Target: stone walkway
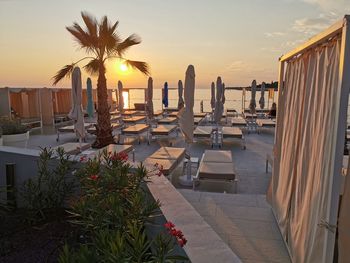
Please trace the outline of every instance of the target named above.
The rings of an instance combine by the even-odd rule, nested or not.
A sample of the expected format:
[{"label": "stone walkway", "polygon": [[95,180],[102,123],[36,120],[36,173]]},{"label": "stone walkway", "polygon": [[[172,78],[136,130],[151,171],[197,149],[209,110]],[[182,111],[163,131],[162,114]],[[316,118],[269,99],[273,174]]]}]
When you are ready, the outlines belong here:
[{"label": "stone walkway", "polygon": [[184,189],[179,189],[180,192],[214,230],[229,246],[238,257],[244,262],[252,263],[255,262],[290,262],[288,254],[269,205],[265,200],[265,195],[241,194],[229,194],[201,192]]}]

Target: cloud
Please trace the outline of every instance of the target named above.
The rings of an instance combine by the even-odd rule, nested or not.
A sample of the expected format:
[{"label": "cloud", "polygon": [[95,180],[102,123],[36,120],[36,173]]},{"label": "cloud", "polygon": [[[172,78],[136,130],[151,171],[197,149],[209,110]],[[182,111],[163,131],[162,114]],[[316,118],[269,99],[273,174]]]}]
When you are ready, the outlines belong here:
[{"label": "cloud", "polygon": [[331,12],[327,14],[320,14],[318,17],[314,18],[304,18],[295,20],[294,24],[292,26],[292,30],[298,32],[302,33],[309,36],[309,35],[313,35],[318,33],[326,28],[330,26],[336,21],[338,20],[338,16],[335,13]]},{"label": "cloud", "polygon": [[228,70],[226,71],[235,72],[240,72],[245,70],[246,68],[247,70],[247,65],[242,61],[238,60],[240,61],[234,61],[229,65],[228,65],[226,69]]},{"label": "cloud", "polygon": [[285,33],[281,32],[267,32],[263,34],[267,37],[274,37],[287,35]]},{"label": "cloud", "polygon": [[336,12],[340,14],[340,15],[344,15],[347,10],[350,10],[349,3],[349,1],[347,0],[302,0],[300,1],[305,2],[311,4],[316,5],[323,9],[323,10]]}]

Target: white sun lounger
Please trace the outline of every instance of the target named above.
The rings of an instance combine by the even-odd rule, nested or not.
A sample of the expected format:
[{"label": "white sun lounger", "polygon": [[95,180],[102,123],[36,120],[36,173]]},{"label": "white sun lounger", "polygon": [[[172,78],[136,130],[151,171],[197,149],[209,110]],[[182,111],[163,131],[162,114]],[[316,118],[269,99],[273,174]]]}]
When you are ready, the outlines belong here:
[{"label": "white sun lounger", "polygon": [[214,127],[212,126],[197,126],[194,131],[193,135],[196,140],[196,141],[201,140],[208,140],[208,138],[211,142],[211,146],[213,147],[213,131]]},{"label": "white sun lounger", "polygon": [[160,124],[174,124],[177,120],[177,118],[175,117],[167,117],[163,118],[156,121]]},{"label": "white sun lounger", "polygon": [[[138,140],[139,145],[141,142],[141,135],[146,133],[146,137],[148,144],[150,144],[149,133],[149,127],[151,126],[144,124],[136,124],[122,129],[121,134],[121,136],[128,137],[136,137]],[[119,139],[120,141],[120,136]]]},{"label": "white sun lounger", "polygon": [[52,146],[52,150],[56,151],[59,148],[63,148],[64,152],[67,154],[71,155],[75,155],[82,152],[83,151],[88,149],[92,146],[88,143],[64,143],[64,144],[53,147]]},{"label": "white sun lounger", "polygon": [[221,133],[222,135],[222,139],[221,144],[223,144],[223,140],[228,139],[238,139],[241,141],[242,149],[246,149],[245,140],[241,129],[237,127],[222,127]]},{"label": "white sun lounger", "polygon": [[274,128],[276,126],[276,122],[275,120],[267,119],[258,119],[257,121],[256,119],[256,123],[258,128],[258,133],[260,133],[260,131],[264,128]]},{"label": "white sun lounger", "polygon": [[[151,129],[152,140],[153,138],[156,139],[162,137],[171,137],[169,136],[173,133],[176,133],[176,137],[178,136],[178,132],[177,125],[158,125],[158,126]],[[171,146],[171,143],[170,144]]]},{"label": "white sun lounger", "polygon": [[133,146],[131,145],[125,145],[113,144],[109,144],[109,145],[100,149],[96,150],[93,149],[84,151],[79,154],[78,156],[79,158],[84,157],[85,157],[85,160],[92,159],[96,157],[101,156],[102,159],[104,157],[102,156],[104,151],[107,151],[107,153],[117,153],[115,154],[125,153],[127,154],[132,153],[133,162],[135,162],[135,151]]},{"label": "white sun lounger", "polygon": [[[57,129],[57,136],[56,141],[59,141],[60,134],[63,133],[75,133],[74,126],[75,125],[71,125],[67,126],[61,127]],[[94,123],[84,123],[84,126],[85,130],[86,130],[94,125],[92,124]]]},{"label": "white sun lounger", "polygon": [[147,168],[148,166],[151,170],[155,165],[156,164],[160,165],[163,167],[162,171],[164,175],[169,175],[182,161],[185,156],[185,148],[163,147],[159,149],[154,153],[145,159],[144,163]]},{"label": "white sun lounger", "polygon": [[[236,183],[237,180],[236,175],[234,168],[233,162],[232,155],[231,151],[206,150],[202,156],[198,170],[196,175],[193,179],[193,189],[195,189],[196,182],[203,180],[222,181],[226,181]],[[236,189],[233,191],[236,192]]]}]

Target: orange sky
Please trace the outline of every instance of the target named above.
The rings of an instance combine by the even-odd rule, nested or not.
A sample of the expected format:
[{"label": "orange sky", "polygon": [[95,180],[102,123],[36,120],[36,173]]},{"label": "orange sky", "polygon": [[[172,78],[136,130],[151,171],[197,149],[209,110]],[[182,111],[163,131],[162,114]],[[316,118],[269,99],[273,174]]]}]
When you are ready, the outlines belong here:
[{"label": "orange sky", "polygon": [[[211,82],[220,74],[227,86],[242,86],[250,84],[252,80],[269,82],[277,79],[278,65],[278,57],[337,20],[346,12],[346,0],[333,1],[329,0],[224,0],[218,1],[200,0],[186,1],[154,0],[150,2],[142,0],[128,1],[100,0],[53,1],[39,0],[26,1],[20,0],[0,0],[0,86],[50,87],[52,82],[51,78],[63,65],[68,64],[84,56],[65,28],[75,21],[82,23],[80,12],[87,11],[99,18],[105,14],[113,21],[119,20],[119,33],[124,38],[133,33],[137,33],[143,40],[141,44],[131,48],[125,57],[149,62],[155,88],[162,87],[166,80],[170,86],[176,86],[179,79],[183,80],[187,66],[193,63],[196,73],[196,86],[200,88],[209,87]],[[122,80],[125,87],[146,87],[148,78],[135,71],[121,72],[117,61],[111,61],[107,67],[108,88],[115,88],[118,80]],[[58,87],[70,87],[70,80],[63,80]],[[84,83],[88,75],[83,72]],[[92,82],[96,86],[96,78]]]}]

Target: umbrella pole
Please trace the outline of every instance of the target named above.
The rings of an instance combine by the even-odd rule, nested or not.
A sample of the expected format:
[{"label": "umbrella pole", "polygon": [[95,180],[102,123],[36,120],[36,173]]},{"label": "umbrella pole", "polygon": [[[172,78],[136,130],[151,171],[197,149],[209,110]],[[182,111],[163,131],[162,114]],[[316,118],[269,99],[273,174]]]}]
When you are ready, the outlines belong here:
[{"label": "umbrella pole", "polygon": [[185,158],[188,160],[185,160],[185,164],[183,165],[186,165],[185,169],[183,169],[183,175],[179,177],[179,183],[184,186],[191,186],[193,185],[192,180],[192,173],[191,175],[192,170],[191,157],[189,153],[190,144],[186,142],[185,145]]}]

